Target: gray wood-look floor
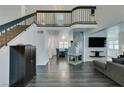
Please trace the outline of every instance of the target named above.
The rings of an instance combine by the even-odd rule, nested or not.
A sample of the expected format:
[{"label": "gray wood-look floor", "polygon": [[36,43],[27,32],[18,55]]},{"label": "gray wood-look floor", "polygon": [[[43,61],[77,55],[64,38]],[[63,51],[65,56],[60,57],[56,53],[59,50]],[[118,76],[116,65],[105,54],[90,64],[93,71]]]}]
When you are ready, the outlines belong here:
[{"label": "gray wood-look floor", "polygon": [[66,59],[61,58],[57,60],[58,59],[54,58],[45,66],[38,66],[37,69],[37,74],[35,78],[34,76],[34,79],[26,86],[29,87],[118,87],[119,85],[105,76],[99,72],[95,70],[92,62],[86,62],[76,66],[70,65],[68,63]]}]

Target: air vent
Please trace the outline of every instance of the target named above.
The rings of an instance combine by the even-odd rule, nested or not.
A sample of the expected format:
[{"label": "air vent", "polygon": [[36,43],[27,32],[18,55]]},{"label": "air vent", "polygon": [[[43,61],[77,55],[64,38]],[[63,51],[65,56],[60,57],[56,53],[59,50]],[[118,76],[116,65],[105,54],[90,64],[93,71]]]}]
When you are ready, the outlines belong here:
[{"label": "air vent", "polygon": [[37,33],[42,34],[45,32],[42,30],[38,30]]}]

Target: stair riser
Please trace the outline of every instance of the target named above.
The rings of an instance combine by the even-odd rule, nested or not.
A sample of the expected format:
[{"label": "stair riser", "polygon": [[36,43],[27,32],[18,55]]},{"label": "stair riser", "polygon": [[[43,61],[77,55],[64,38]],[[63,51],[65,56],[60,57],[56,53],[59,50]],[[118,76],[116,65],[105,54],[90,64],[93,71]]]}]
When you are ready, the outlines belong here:
[{"label": "stair riser", "polygon": [[[24,31],[27,27],[30,27],[26,25],[27,26],[23,26],[19,25],[15,27],[6,32],[5,32],[0,35],[0,47],[1,47],[6,44],[6,43],[10,41],[14,38],[19,34]],[[6,37],[6,35],[7,35],[7,36]]]}]

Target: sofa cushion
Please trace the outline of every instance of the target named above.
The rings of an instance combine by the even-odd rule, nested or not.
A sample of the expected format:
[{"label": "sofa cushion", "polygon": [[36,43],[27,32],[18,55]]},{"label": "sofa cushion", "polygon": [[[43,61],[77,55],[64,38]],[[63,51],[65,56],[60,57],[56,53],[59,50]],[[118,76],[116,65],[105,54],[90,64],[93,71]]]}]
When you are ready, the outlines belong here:
[{"label": "sofa cushion", "polygon": [[106,62],[104,62],[95,60],[93,61],[95,65],[103,69],[105,69],[106,65]]},{"label": "sofa cushion", "polygon": [[124,58],[112,58],[112,61],[115,63],[124,64]]},{"label": "sofa cushion", "polygon": [[111,78],[111,79],[115,81],[121,85],[124,86],[124,65],[112,62],[107,62],[106,67],[107,65],[106,74],[107,76]]}]

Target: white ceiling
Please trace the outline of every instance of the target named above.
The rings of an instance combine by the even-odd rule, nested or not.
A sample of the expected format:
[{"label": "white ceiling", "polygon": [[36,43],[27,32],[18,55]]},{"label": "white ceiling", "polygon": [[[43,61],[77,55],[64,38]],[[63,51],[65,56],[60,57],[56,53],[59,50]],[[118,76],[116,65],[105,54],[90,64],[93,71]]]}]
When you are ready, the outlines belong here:
[{"label": "white ceiling", "polygon": [[[74,7],[76,7],[77,5],[26,5],[27,9],[28,9],[28,11],[30,11],[30,12],[35,12],[36,10],[72,10]],[[79,6],[79,5],[78,6]]]},{"label": "white ceiling", "polygon": [[74,5],[27,5],[28,8],[32,8],[38,10],[70,10],[76,6]]}]

